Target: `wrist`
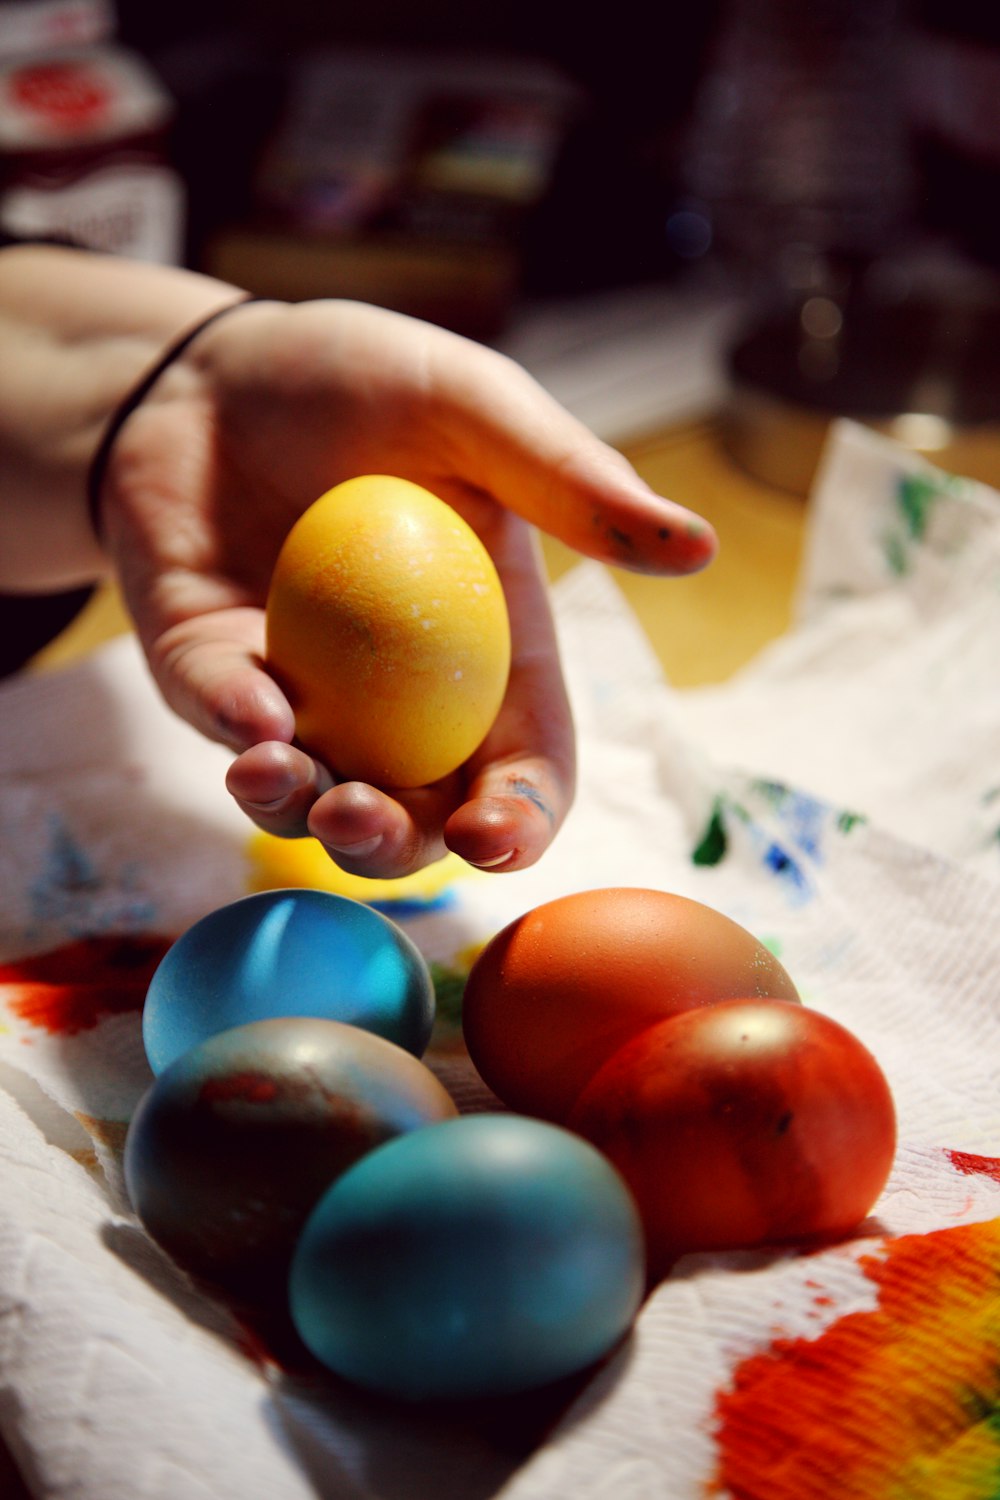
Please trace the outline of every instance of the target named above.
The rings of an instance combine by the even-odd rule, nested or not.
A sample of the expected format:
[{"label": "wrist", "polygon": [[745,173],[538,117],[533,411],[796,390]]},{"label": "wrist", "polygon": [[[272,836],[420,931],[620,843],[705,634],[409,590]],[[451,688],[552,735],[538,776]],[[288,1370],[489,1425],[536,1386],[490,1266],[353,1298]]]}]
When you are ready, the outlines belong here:
[{"label": "wrist", "polygon": [[129,418],[151,394],[160,381],[183,360],[193,343],[220,318],[254,300],[249,294],[240,294],[200,318],[174,338],[124,395],[111,412],[87,470],[86,491],[89,520],[95,538],[100,542],[102,535],[102,493],[107,467],[115,444],[122,429]]},{"label": "wrist", "polygon": [[220,307],[242,300],[244,294],[225,283],[182,270],[123,261],[83,251],[29,246],[7,248],[0,255],[0,480],[5,499],[0,511],[0,589],[28,592],[62,589],[101,577],[107,565],[89,520],[85,479],[112,414],[173,339]]}]

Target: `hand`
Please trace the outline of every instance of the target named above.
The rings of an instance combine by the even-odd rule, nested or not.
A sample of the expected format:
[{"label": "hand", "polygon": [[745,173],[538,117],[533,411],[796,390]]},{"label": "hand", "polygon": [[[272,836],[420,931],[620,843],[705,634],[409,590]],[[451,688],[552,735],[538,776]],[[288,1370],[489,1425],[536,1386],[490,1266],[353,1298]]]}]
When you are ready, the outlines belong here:
[{"label": "hand", "polygon": [[[311,833],[351,873],[385,878],[407,874],[452,849],[474,865],[502,871],[527,867],[544,852],[567,813],[574,790],[574,740],[533,526],[549,532],[583,554],[639,571],[662,574],[693,572],[712,559],[716,538],[705,521],[651,492],[623,457],[596,439],[515,364],[493,351],[424,323],[363,304],[321,301],[292,305],[257,303],[238,308],[204,330],[125,423],[112,450],[102,492],[105,540],[152,671],[168,703],[201,731],[238,751],[226,784],[258,827],[286,837]],[[513,657],[507,698],[485,743],[459,772],[429,787],[394,793],[356,782],[339,784],[296,743],[292,708],[263,666],[265,597],[277,551],[298,514],[321,494],[349,476],[389,472],[422,484],[459,511],[480,535],[501,575],[511,618]]]}]

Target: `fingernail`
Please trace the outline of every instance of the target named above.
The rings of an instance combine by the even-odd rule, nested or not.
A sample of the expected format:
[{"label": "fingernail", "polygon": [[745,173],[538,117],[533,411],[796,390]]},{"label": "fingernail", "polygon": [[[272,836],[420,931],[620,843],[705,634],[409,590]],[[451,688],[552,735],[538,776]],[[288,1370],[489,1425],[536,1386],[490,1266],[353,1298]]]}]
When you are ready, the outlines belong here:
[{"label": "fingernail", "polygon": [[352,858],[365,858],[376,850],[384,840],[382,834],[348,845],[337,845],[327,842],[326,847],[336,853]]},{"label": "fingernail", "polygon": [[514,856],[515,850],[511,849],[502,854],[491,859],[474,861],[470,860],[468,862],[482,869],[489,869],[498,867],[510,861]]},{"label": "fingernail", "polygon": [[260,812],[269,813],[281,810],[289,802],[289,794],[284,794],[269,801],[256,801],[244,798],[238,799],[244,807]]}]

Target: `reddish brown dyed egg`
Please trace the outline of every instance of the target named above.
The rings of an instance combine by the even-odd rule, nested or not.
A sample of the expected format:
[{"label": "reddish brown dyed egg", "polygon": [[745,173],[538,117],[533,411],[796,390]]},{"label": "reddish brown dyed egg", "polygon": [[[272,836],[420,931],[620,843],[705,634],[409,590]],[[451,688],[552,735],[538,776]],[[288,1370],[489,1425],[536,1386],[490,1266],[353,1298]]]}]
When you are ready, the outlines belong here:
[{"label": "reddish brown dyed egg", "polygon": [[468,1051],[485,1082],[511,1109],[563,1122],[582,1089],[599,1068],[630,1039],[669,1016],[738,996],[799,1000],[793,981],[773,954],[748,931],[716,910],[686,897],[652,889],[620,887],[573,893],[537,907],[508,925],[481,952],[468,978],[463,1007],[463,1028]]},{"label": "reddish brown dyed egg", "polygon": [[685,1252],[839,1238],[851,1232],[873,1207],[888,1178],[895,1151],[895,1113],[889,1086],[875,1058],[851,1032],[827,1015],[801,1005],[735,999],[672,1017],[633,1039],[594,1076],[572,1110],[568,1124],[607,1155],[633,1191],[644,1223],[651,1271],[655,1277]]}]

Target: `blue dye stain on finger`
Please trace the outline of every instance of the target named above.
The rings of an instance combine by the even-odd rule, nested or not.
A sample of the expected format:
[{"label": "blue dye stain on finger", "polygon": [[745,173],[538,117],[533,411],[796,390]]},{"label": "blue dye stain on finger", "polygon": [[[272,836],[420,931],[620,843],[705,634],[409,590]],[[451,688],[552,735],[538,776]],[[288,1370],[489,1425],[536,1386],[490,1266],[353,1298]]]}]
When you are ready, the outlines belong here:
[{"label": "blue dye stain on finger", "polygon": [[541,811],[551,825],[554,821],[554,814],[543,796],[533,784],[519,777],[511,778],[509,785],[513,794],[526,800]]}]

